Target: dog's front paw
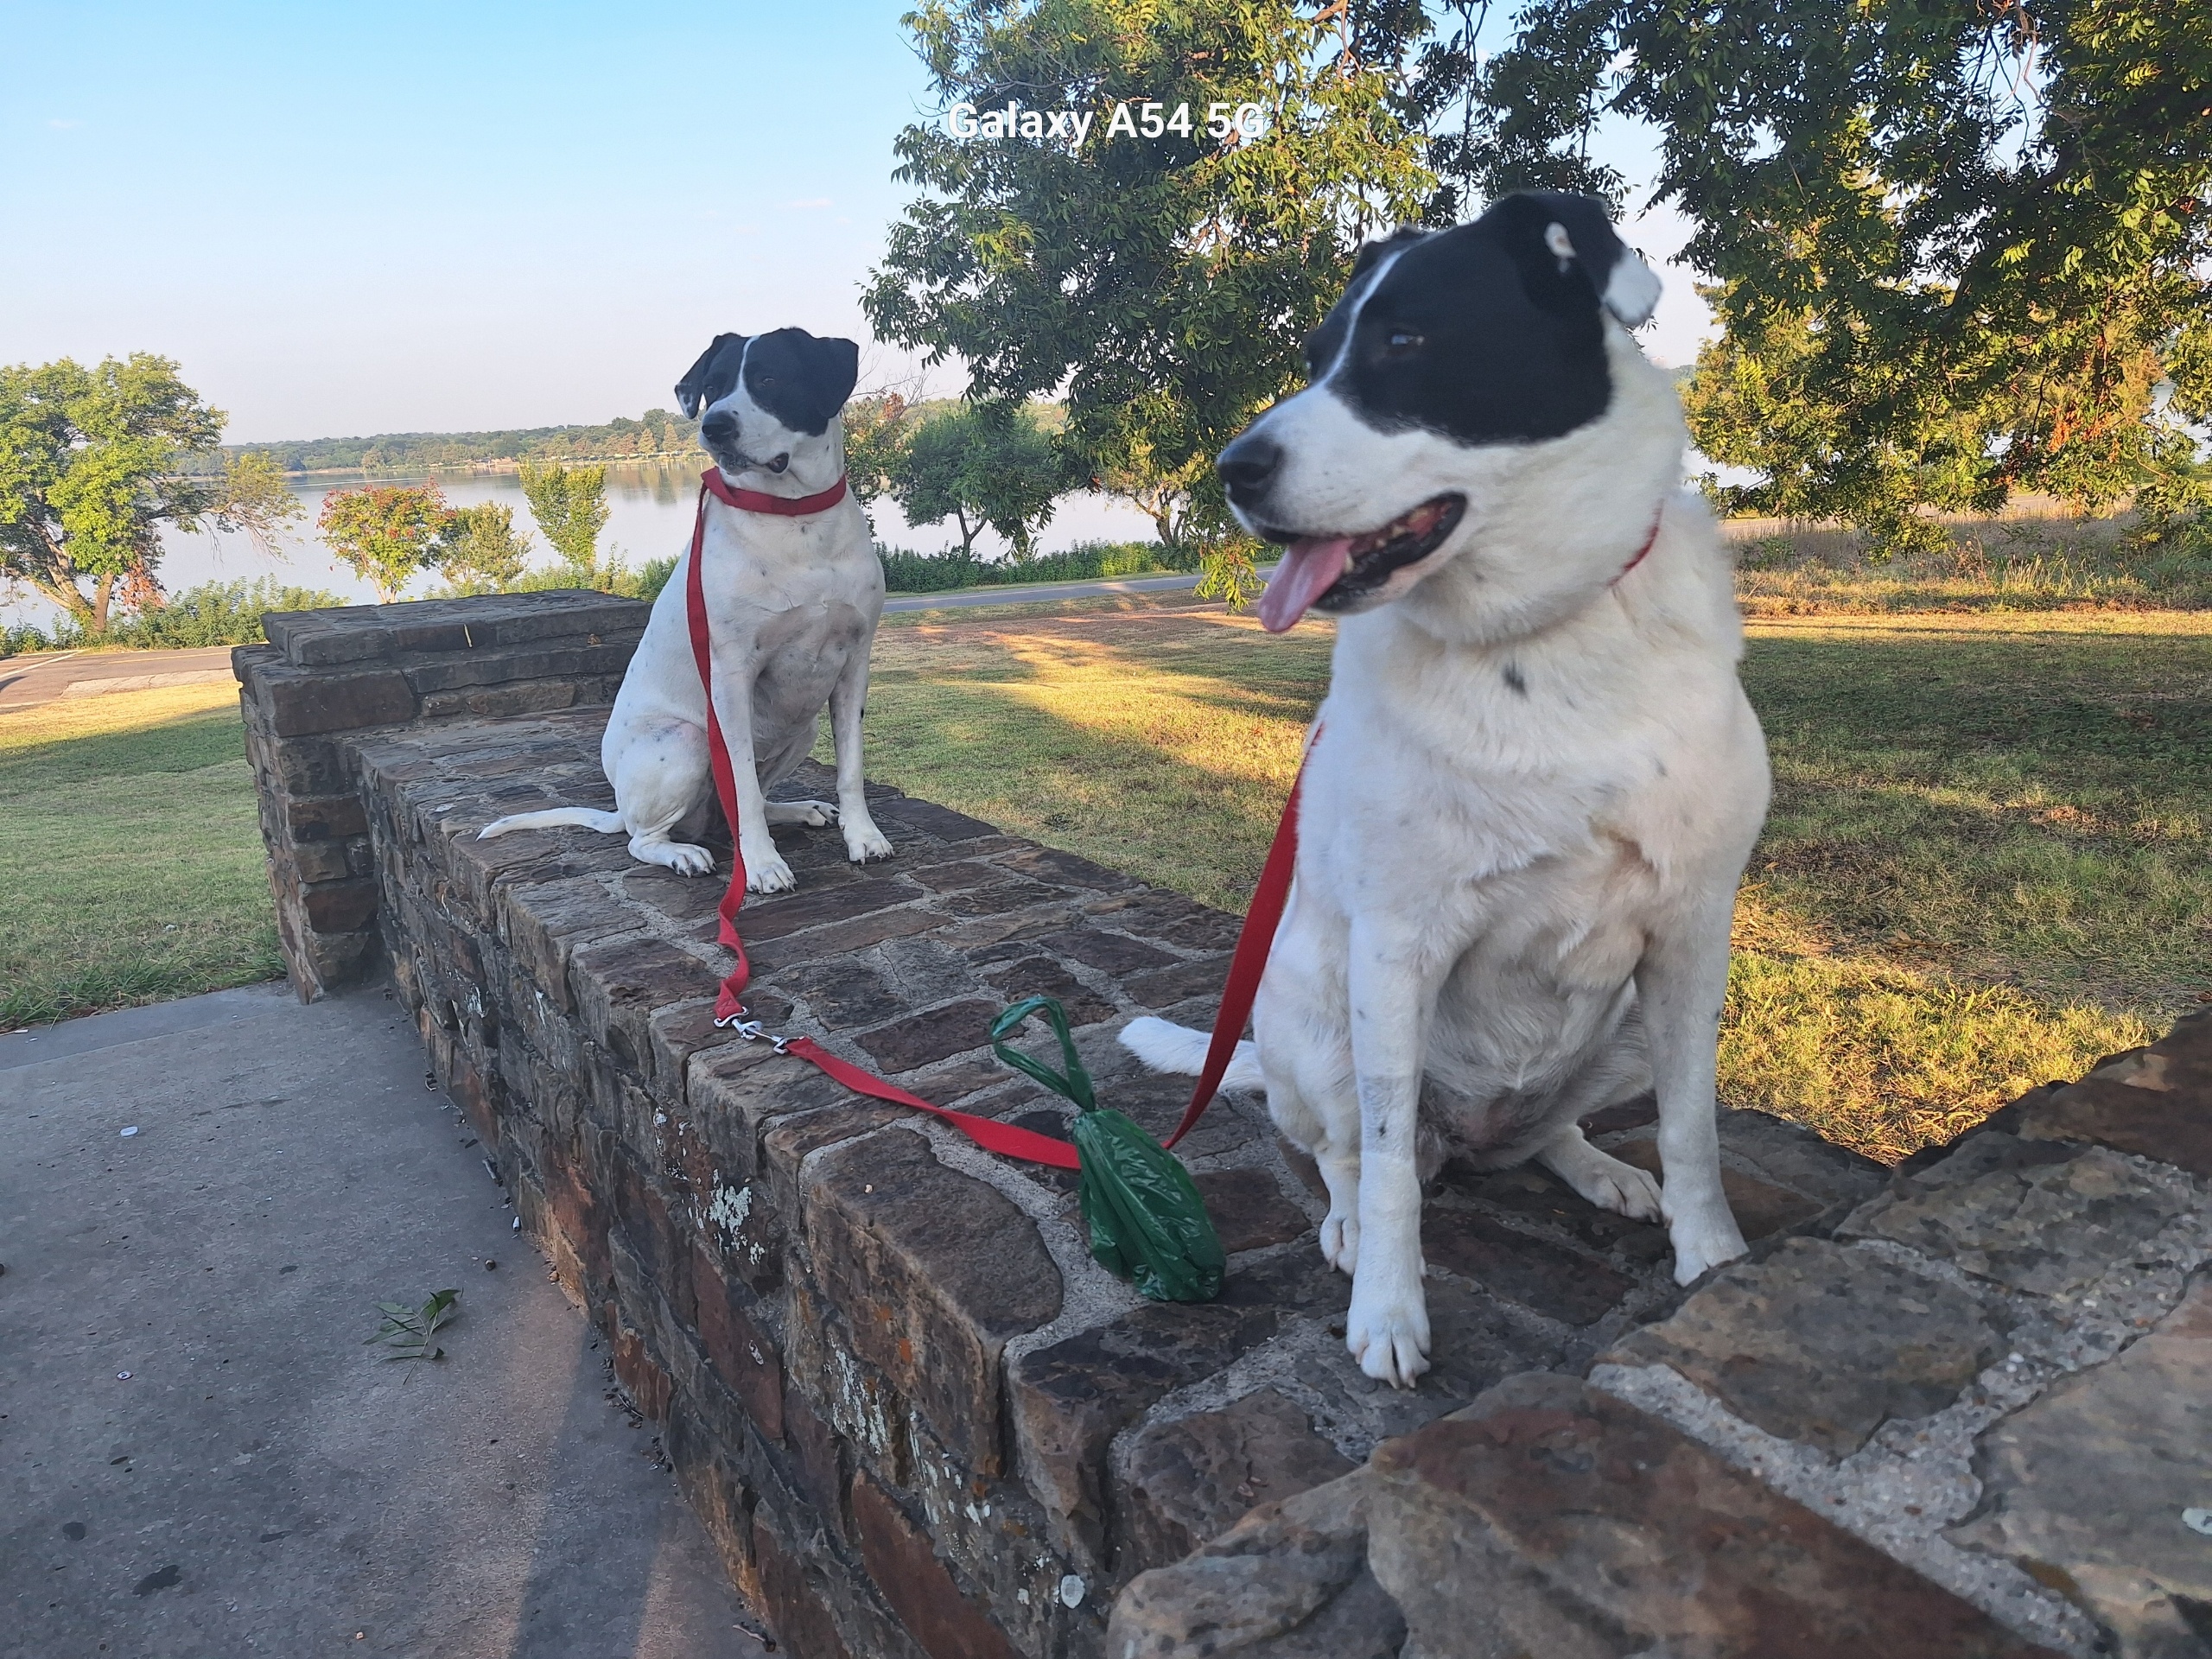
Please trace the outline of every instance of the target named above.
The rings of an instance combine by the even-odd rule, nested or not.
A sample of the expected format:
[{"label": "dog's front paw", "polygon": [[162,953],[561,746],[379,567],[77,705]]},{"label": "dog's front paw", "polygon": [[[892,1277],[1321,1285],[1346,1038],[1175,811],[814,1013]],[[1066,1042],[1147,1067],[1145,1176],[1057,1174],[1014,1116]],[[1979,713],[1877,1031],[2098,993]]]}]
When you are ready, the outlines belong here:
[{"label": "dog's front paw", "polygon": [[1430,1325],[1418,1280],[1407,1287],[1378,1290],[1356,1281],[1346,1322],[1346,1347],[1366,1375],[1400,1389],[1413,1389],[1419,1375],[1429,1369]]},{"label": "dog's front paw", "polygon": [[705,847],[685,843],[670,843],[667,848],[668,867],[678,874],[689,877],[709,873],[714,868],[714,855]]},{"label": "dog's front paw", "polygon": [[1651,1222],[1659,1220],[1662,1213],[1662,1185],[1649,1173],[1632,1166],[1608,1159],[1609,1167],[1602,1169],[1581,1194],[1599,1208],[1636,1220]]},{"label": "dog's front paw", "polygon": [[1675,1257],[1675,1277],[1678,1285],[1688,1286],[1716,1267],[1745,1255],[1747,1249],[1736,1222],[1723,1205],[1718,1216],[1705,1215],[1674,1217],[1669,1231]]},{"label": "dog's front paw", "polygon": [[872,822],[867,819],[847,817],[843,823],[844,836],[849,859],[855,862],[864,862],[873,859],[888,858],[893,855],[894,849],[888,840]]},{"label": "dog's front paw", "polygon": [[766,894],[791,890],[798,885],[795,875],[785,861],[772,850],[759,856],[748,852],[745,856],[747,892]]},{"label": "dog's front paw", "polygon": [[1325,1260],[1332,1267],[1349,1276],[1356,1274],[1359,1244],[1359,1223],[1355,1214],[1332,1210],[1323,1221],[1319,1231],[1320,1249]]}]

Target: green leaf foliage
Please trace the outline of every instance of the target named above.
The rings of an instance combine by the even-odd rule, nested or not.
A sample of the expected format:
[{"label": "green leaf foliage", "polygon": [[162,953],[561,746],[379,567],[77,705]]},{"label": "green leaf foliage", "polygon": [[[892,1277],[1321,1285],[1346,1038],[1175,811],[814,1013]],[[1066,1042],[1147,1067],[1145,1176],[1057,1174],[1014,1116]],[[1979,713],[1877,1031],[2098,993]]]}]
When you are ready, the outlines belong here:
[{"label": "green leaf foliage", "polygon": [[954,404],[919,419],[886,458],[887,489],[912,524],[934,524],[951,517],[960,529],[963,556],[972,556],[974,538],[987,525],[1006,538],[1018,563],[1033,559],[1035,534],[1050,519],[1057,499],[1072,481],[1060,448],[1034,408],[1001,402]]},{"label": "green leaf foliage", "polygon": [[[1211,458],[1262,407],[1300,380],[1299,345],[1341,291],[1352,251],[1368,232],[1416,214],[1432,185],[1397,67],[1423,25],[1418,5],[1365,3],[1317,10],[1278,0],[928,0],[906,17],[940,104],[1094,112],[1085,137],[958,138],[935,120],[910,126],[898,138],[899,177],[925,190],[891,231],[887,254],[864,290],[862,305],[880,336],[968,365],[972,398],[988,405],[1058,395],[1068,411],[1062,442],[1079,480],[1128,496],[1153,515],[1164,542],[1221,545],[1232,532]],[[1115,99],[1188,105],[1192,130],[1135,137],[1108,130]],[[1209,134],[1208,110],[1250,103],[1266,114],[1264,135]]]},{"label": "green leaf foliage", "polygon": [[696,423],[665,409],[652,409],[639,417],[620,416],[601,424],[453,433],[407,433],[289,441],[246,446],[225,446],[224,457],[248,453],[262,457],[282,473],[415,471],[443,467],[468,467],[497,461],[573,461],[579,460],[632,461],[697,458]]},{"label": "green leaf foliage", "polygon": [[25,584],[58,604],[75,627],[93,635],[105,632],[117,599],[142,611],[158,605],[162,528],[243,530],[262,541],[299,508],[266,464],[236,464],[213,478],[188,478],[182,468],[188,457],[213,453],[226,418],[181,381],[174,361],[146,353],[86,368],[67,359],[41,365],[0,366],[0,582]]},{"label": "green leaf foliage", "polygon": [[1717,493],[1735,511],[1847,519],[1891,548],[1923,549],[1941,537],[1929,511],[1989,512],[2021,490],[2098,508],[2139,491],[2186,496],[2199,467],[2184,422],[2212,416],[2212,44],[2202,7],[2167,0],[2006,0],[1976,7],[1876,0],[1649,5],[1637,0],[1532,0],[1516,14],[1513,45],[1478,65],[1468,30],[1437,41],[1422,82],[1440,134],[1435,160],[1470,196],[1536,182],[1620,194],[1620,181],[1587,162],[1589,125],[1607,111],[1651,124],[1662,143],[1656,199],[1674,202],[1697,226],[1685,257],[1717,279],[1709,293],[1726,331],[1701,359],[1685,399],[1694,435],[1707,456],[1759,474],[1757,483]]},{"label": "green leaf foliage", "polygon": [[597,573],[597,538],[611,512],[605,499],[606,467],[523,464],[518,477],[533,518],[574,576],[588,586]]},{"label": "green leaf foliage", "polygon": [[388,1360],[435,1360],[444,1357],[444,1349],[435,1341],[437,1332],[454,1317],[458,1289],[450,1288],[435,1291],[417,1308],[397,1300],[375,1304],[383,1318],[377,1331],[364,1341],[364,1345],[385,1344],[386,1351],[380,1357]]},{"label": "green leaf foliage", "polygon": [[529,533],[515,530],[512,506],[493,501],[451,510],[441,531],[432,556],[455,592],[493,592],[505,589],[520,577],[530,550]]},{"label": "green leaf foliage", "polygon": [[318,530],[335,556],[376,589],[380,602],[393,602],[415,572],[436,563],[442,537],[451,514],[438,487],[435,484],[416,486],[373,486],[349,491],[334,491],[326,497],[318,520]]}]

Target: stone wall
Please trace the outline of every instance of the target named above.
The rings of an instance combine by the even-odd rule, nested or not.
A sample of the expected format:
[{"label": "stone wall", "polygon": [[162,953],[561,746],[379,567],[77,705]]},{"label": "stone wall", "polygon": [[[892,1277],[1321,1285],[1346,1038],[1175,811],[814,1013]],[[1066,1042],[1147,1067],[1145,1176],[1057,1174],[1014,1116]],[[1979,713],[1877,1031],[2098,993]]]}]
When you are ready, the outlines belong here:
[{"label": "stone wall", "polygon": [[[1944,1544],[1995,1578],[1936,1558],[1926,1493],[1887,1499],[1914,1469],[1955,1497],[1970,1428],[1987,1440],[2117,1344],[2148,1355],[2202,1254],[2202,1183],[2153,1161],[2173,1132],[2132,1097],[2166,1059],[2138,1060],[2095,1152],[2049,1135],[2085,1133],[2082,1095],[2040,1096],[1988,1135],[2014,1147],[1974,1177],[2021,1183],[2008,1233],[1928,1219],[1982,1189],[1928,1167],[1891,1173],[1773,1118],[1724,1115],[1728,1190],[1757,1256],[1688,1298],[1672,1285],[1661,1230],[1597,1213],[1541,1173],[1446,1171],[1425,1224],[1436,1369],[1408,1395],[1365,1379],[1342,1351],[1347,1283],[1318,1260],[1319,1183],[1249,1103],[1221,1102],[1184,1147],[1232,1255],[1224,1297],[1201,1307],[1145,1304],[1088,1257],[1066,1175],[992,1159],[932,1120],[850,1096],[804,1064],[712,1029],[715,881],[638,866],[618,838],[567,830],[475,840],[490,817],[556,803],[607,804],[594,699],[435,712],[410,682],[411,711],[323,728],[322,799],[358,810],[359,861],[394,983],[533,1236],[593,1320],[741,1586],[804,1659],[1199,1654],[1567,1653],[2026,1652],[2019,1631],[2081,1648],[2082,1582],[2006,1567],[2004,1544]],[[1160,1132],[1178,1116],[1188,1084],[1138,1074],[1112,1036],[1137,1011],[1209,1023],[1236,919],[893,791],[871,790],[895,858],[856,869],[834,830],[778,831],[798,890],[746,906],[757,1014],[944,1103],[1055,1130],[1065,1107],[991,1058],[984,1032],[1000,1006],[1033,990],[1063,998],[1104,1099]],[[249,700],[317,702],[318,668],[241,654]],[[1861,1595],[1849,1649],[1778,1642],[1824,1609],[1823,1583]],[[442,626],[429,606],[330,620],[322,649],[346,664],[349,632]],[[1618,1156],[1653,1163],[1649,1108],[1627,1107],[1590,1124]],[[1385,1488],[1446,1520],[1384,1548]],[[272,722],[255,741],[265,792],[289,785]],[[2122,1255],[2135,1290],[2067,1325],[2048,1310],[2114,1294]],[[1680,1605],[1697,1630],[1645,1638],[1652,1605]],[[1502,1486],[1470,1457],[1550,1469]],[[1455,1612],[1418,1586],[1485,1586]],[[1562,1559],[1618,1587],[1579,1599]],[[1566,1475],[1602,1466],[1607,1511]],[[2037,1246],[2047,1216],[2081,1224]]]},{"label": "stone wall", "polygon": [[380,951],[377,899],[363,805],[350,768],[348,734],[397,723],[610,704],[650,608],[639,601],[593,592],[565,591],[266,614],[263,625],[270,644],[233,652],[283,951],[294,987],[304,1001],[373,972]]},{"label": "stone wall", "polygon": [[[2182,1659],[2212,1650],[2212,1009],[2149,1048],[2112,1058],[2076,1084],[2037,1089],[1948,1147],[1917,1156],[1827,1235],[1770,1238],[1667,1315],[1611,1343],[1586,1376],[1523,1375],[1382,1450],[1359,1471],[1254,1514],[1181,1564],[1141,1577],[1121,1601],[1109,1648],[1113,1659],[1494,1653],[1964,1656],[2048,1652]],[[1404,1643],[1344,1643],[1330,1633],[1389,1624]]]}]

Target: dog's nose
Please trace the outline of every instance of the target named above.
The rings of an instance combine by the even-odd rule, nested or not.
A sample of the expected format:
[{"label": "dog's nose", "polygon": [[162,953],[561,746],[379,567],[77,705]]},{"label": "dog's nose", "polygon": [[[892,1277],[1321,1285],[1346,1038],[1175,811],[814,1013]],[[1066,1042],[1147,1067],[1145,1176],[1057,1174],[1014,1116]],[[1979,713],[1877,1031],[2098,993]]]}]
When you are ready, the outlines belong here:
[{"label": "dog's nose", "polygon": [[730,411],[725,410],[711,413],[701,427],[702,436],[709,443],[725,444],[735,437],[738,423],[736,418]]},{"label": "dog's nose", "polygon": [[1248,433],[1231,442],[1217,458],[1217,466],[1230,499],[1241,505],[1249,505],[1257,498],[1279,470],[1284,457],[1281,446],[1265,437]]}]

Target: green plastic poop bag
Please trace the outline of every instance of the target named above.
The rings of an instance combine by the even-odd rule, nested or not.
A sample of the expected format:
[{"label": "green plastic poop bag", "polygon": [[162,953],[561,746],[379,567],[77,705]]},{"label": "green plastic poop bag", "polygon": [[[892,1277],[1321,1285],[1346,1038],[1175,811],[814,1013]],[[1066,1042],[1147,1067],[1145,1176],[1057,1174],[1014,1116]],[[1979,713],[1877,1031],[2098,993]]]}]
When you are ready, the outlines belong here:
[{"label": "green plastic poop bag", "polygon": [[[1077,1055],[1063,1005],[1051,996],[1032,995],[1006,1008],[992,1025],[993,1046],[1000,1058],[1071,1101],[1079,1109],[1072,1135],[1080,1160],[1078,1197],[1093,1255],[1109,1271],[1132,1281],[1139,1293],[1152,1300],[1196,1302],[1214,1300],[1221,1287],[1226,1256],[1199,1194],[1182,1161],[1126,1116],[1096,1105],[1090,1077]],[[1009,1046],[1008,1040],[1033,1014],[1042,1014],[1059,1040],[1065,1075]]]}]

